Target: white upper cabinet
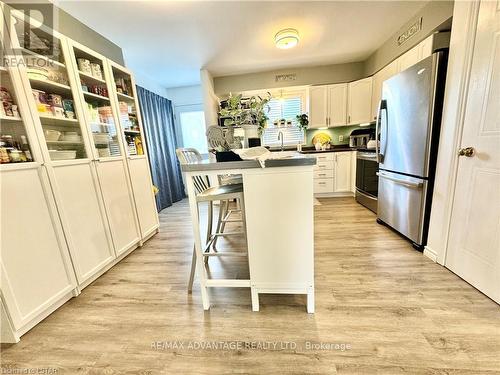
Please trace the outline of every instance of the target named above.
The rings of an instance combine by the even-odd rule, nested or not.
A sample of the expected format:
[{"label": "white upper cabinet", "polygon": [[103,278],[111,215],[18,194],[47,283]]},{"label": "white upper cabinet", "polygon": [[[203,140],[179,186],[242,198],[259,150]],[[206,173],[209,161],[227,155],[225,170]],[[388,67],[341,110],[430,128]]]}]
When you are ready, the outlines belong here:
[{"label": "white upper cabinet", "polygon": [[327,126],[328,108],[327,98],[328,92],[327,86],[312,86],[309,90],[309,128],[318,128]]},{"label": "white upper cabinet", "polygon": [[373,76],[372,97],[371,109],[372,113],[372,120],[376,120],[378,113],[377,113],[380,100],[381,100],[382,88],[383,82],[398,73],[398,64],[397,59],[382,69]]},{"label": "white upper cabinet", "polygon": [[397,59],[398,65],[398,73],[408,68],[429,56],[432,54],[433,34],[408,51]]},{"label": "white upper cabinet", "polygon": [[348,84],[344,83],[345,84],[337,84],[328,86],[328,126],[342,126],[347,124],[347,106]]},{"label": "white upper cabinet", "polygon": [[371,121],[372,83],[372,76],[367,78],[349,83],[348,90],[348,125],[353,125],[369,122]]},{"label": "white upper cabinet", "polygon": [[405,70],[415,64],[419,61],[419,50],[418,45],[416,46],[405,53],[397,59],[398,63],[398,72],[404,71]]}]

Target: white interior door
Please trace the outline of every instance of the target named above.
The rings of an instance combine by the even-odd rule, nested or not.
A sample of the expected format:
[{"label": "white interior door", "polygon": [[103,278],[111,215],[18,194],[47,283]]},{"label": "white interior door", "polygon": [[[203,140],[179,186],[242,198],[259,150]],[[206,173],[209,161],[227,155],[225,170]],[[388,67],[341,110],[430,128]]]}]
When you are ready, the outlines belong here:
[{"label": "white interior door", "polygon": [[475,153],[471,156],[460,156],[446,260],[444,265],[500,304],[500,127],[500,1],[482,1],[480,5],[477,32],[475,41],[461,147],[474,147]]}]

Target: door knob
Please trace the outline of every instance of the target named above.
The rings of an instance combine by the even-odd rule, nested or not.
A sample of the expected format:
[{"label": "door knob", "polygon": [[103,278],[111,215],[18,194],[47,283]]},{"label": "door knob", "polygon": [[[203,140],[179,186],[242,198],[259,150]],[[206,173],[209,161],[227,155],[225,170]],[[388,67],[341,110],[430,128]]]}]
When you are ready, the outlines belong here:
[{"label": "door knob", "polygon": [[459,150],[458,155],[461,156],[471,157],[474,155],[475,151],[473,147],[466,147]]}]

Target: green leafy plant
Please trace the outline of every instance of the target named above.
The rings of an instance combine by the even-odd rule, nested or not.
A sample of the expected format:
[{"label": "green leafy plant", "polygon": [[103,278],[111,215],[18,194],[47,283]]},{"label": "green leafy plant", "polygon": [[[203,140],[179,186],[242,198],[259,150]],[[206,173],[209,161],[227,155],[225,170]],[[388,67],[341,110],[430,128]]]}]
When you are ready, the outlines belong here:
[{"label": "green leafy plant", "polygon": [[223,108],[219,111],[219,115],[226,118],[224,122],[224,126],[232,126],[239,125],[241,120],[242,111],[242,107],[241,102],[242,96],[241,94],[234,96],[230,93],[229,97],[226,102],[227,103],[225,108]]},{"label": "green leafy plant", "polygon": [[309,122],[308,118],[308,115],[306,114],[300,114],[302,115],[297,115],[296,117],[299,127],[305,132],[308,127]]},{"label": "green leafy plant", "polygon": [[267,115],[270,109],[268,104],[271,99],[271,95],[269,92],[267,97],[255,96],[243,99],[241,94],[237,95],[230,95],[226,102],[226,107],[221,109],[218,114],[222,117],[225,117],[224,126],[258,125],[259,134],[261,134],[266,125],[266,121],[269,119]]}]

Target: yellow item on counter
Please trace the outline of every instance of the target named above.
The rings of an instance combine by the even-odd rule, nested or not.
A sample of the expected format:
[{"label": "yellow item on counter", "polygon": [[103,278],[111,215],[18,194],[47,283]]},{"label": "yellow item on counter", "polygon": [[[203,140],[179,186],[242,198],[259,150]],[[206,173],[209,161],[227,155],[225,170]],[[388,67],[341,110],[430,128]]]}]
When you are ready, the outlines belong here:
[{"label": "yellow item on counter", "polygon": [[312,139],[312,144],[314,145],[318,143],[318,142],[322,145],[323,145],[332,141],[332,139],[329,134],[322,132],[318,132],[320,133],[315,134],[313,138]]}]

